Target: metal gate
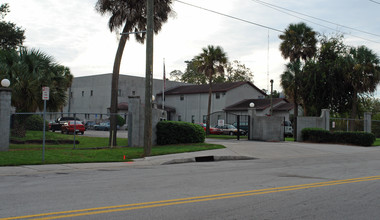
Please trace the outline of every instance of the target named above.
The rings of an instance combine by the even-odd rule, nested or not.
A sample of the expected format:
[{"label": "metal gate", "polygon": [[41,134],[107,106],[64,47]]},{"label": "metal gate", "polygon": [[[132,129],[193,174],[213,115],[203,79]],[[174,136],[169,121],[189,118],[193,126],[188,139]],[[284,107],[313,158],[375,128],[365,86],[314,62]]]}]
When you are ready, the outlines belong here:
[{"label": "metal gate", "polygon": [[[249,124],[250,116],[248,115],[239,115],[222,111],[218,111],[220,112],[215,112],[210,114],[210,126],[214,127],[218,125],[218,121],[223,120],[223,124],[229,124],[234,126],[240,131],[246,135],[248,135],[250,130],[250,122]],[[237,140],[239,140],[241,135],[241,132],[237,132]]]}]

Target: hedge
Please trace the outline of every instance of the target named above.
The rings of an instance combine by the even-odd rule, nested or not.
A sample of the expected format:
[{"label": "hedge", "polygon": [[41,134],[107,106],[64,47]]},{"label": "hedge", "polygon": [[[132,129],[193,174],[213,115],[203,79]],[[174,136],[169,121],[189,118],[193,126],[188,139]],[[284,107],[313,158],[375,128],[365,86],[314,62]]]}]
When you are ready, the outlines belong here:
[{"label": "hedge", "polygon": [[203,143],[205,140],[205,133],[203,128],[199,125],[186,122],[176,121],[160,121],[157,125],[157,144],[160,145],[172,144],[189,143]]},{"label": "hedge", "polygon": [[331,143],[350,144],[362,146],[371,146],[374,142],[376,139],[375,135],[371,133],[363,132],[346,132],[340,131],[334,132],[330,132],[326,130],[318,128],[306,128],[301,131],[303,141],[307,141],[319,143]]},{"label": "hedge", "polygon": [[[28,130],[42,131],[43,129],[43,117],[39,115],[30,115],[32,116],[28,116],[25,121],[25,129]],[[48,122],[45,122],[45,129],[48,130]]]}]

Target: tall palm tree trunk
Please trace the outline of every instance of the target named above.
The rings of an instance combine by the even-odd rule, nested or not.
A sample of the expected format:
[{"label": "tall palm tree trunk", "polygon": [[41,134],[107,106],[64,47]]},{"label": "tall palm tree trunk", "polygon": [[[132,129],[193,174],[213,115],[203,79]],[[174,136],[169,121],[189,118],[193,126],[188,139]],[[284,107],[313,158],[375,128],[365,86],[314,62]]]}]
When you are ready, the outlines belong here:
[{"label": "tall palm tree trunk", "polygon": [[[127,38],[123,35],[121,35],[121,36],[115,58],[114,62],[112,78],[111,99],[110,114],[111,112],[110,119],[110,125],[109,142],[109,146],[117,146],[117,126],[116,115],[118,111],[118,88],[119,76],[120,68],[122,57],[126,42]],[[124,34],[127,30],[126,24],[123,29]]]},{"label": "tall palm tree trunk", "polygon": [[298,88],[297,73],[295,73],[295,78],[294,95],[294,132],[292,133],[296,134],[294,136],[294,141],[297,141],[297,125],[298,109],[298,105],[297,100],[298,96],[297,98]]}]

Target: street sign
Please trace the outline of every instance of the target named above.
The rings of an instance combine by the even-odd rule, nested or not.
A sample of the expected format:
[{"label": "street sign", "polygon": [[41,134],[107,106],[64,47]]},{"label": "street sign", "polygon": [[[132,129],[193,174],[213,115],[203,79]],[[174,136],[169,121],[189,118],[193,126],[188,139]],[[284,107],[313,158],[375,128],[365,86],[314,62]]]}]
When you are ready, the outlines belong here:
[{"label": "street sign", "polygon": [[218,122],[218,126],[224,126],[224,120],[223,119],[219,119]]},{"label": "street sign", "polygon": [[42,87],[42,100],[49,100],[49,87]]}]

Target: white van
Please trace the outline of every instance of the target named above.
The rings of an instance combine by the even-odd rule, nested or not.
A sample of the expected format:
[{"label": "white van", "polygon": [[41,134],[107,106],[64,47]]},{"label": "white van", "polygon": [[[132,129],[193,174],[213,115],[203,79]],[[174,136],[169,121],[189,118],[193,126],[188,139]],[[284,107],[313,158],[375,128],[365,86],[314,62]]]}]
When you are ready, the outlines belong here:
[{"label": "white van", "polygon": [[284,121],[284,136],[287,137],[292,137],[293,135],[293,130],[292,125],[290,121]]}]

